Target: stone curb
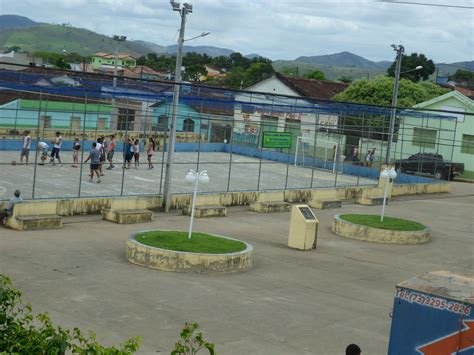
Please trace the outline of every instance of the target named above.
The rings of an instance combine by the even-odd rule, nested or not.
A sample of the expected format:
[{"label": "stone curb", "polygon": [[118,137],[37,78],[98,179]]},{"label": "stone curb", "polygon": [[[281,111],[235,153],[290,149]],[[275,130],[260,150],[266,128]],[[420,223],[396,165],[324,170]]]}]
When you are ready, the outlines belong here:
[{"label": "stone curb", "polygon": [[365,226],[346,221],[341,219],[339,214],[334,216],[332,227],[332,231],[338,235],[347,238],[373,242],[393,244],[419,244],[428,242],[430,238],[430,230],[427,226],[425,229],[418,231],[403,231],[389,230]]}]

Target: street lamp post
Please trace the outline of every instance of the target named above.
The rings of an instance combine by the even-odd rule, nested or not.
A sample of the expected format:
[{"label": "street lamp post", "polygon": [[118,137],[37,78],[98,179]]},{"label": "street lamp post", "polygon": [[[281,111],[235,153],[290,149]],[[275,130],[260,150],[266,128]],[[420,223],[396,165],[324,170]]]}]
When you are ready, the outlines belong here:
[{"label": "street lamp post", "polygon": [[190,183],[194,183],[194,189],[192,201],[191,214],[189,229],[188,239],[191,239],[192,234],[194,214],[195,204],[197,194],[198,184],[200,182],[204,184],[210,183],[209,182],[209,177],[206,170],[199,172],[189,169],[188,172],[185,177],[186,182]]},{"label": "street lamp post", "polygon": [[127,37],[125,36],[115,35],[114,34],[113,39],[115,42],[115,52],[114,67],[113,88],[112,108],[116,107],[115,106],[115,94],[117,82],[118,63],[119,49],[119,43],[121,42],[125,42]]},{"label": "street lamp post", "polygon": [[385,184],[383,201],[383,205],[381,215],[381,222],[383,222],[384,215],[387,195],[389,182],[392,182],[397,176],[397,174],[394,168],[388,169],[389,168],[384,168],[382,172],[380,174],[380,179],[381,179],[385,180]]},{"label": "street lamp post", "polygon": [[[178,11],[181,17],[181,22],[178,40],[177,43],[177,49],[175,71],[175,81],[172,106],[171,121],[170,133],[168,147],[166,166],[166,170],[164,186],[164,196],[165,212],[168,212],[170,208],[171,188],[171,184],[173,164],[175,146],[176,136],[176,130],[178,109],[179,101],[181,76],[182,58],[183,44],[186,40],[184,38],[186,19],[187,14],[192,13],[193,7],[190,3],[184,3],[181,7],[180,3],[170,0],[173,11]],[[211,32],[204,32],[200,35],[187,40],[190,40],[208,35]]]},{"label": "street lamp post", "polygon": [[418,66],[415,68],[404,72],[400,72],[401,68],[401,62],[405,48],[401,45],[395,46],[397,45],[391,44],[392,48],[397,52],[395,74],[394,86],[391,107],[392,105],[391,111],[388,137],[387,144],[387,149],[386,153],[385,164],[389,164],[392,150],[394,130],[395,125],[396,113],[396,108],[398,95],[400,75],[413,71],[422,69],[422,66]]}]

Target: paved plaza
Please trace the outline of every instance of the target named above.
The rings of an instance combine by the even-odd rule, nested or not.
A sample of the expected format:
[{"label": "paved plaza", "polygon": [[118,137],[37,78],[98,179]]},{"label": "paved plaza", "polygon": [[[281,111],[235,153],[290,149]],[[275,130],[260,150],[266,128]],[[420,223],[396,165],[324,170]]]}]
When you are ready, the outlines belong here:
[{"label": "paved plaza", "polygon": [[335,213],[352,212],[380,213],[380,206],[367,207],[345,203],[340,210],[314,210],[320,221],[317,250],[304,252],[288,249],[287,244],[290,213],[261,214],[248,212],[244,207],[229,208],[228,217],[195,220],[195,230],[224,235],[245,240],[254,246],[255,267],[250,271],[236,274],[188,274],[157,271],[129,264],[124,257],[126,239],[131,232],[147,229],[187,229],[189,218],[175,211],[168,214],[156,213],[153,223],[134,225],[118,225],[100,220],[100,216],[82,216],[65,218],[63,230],[20,232],[0,228],[0,273],[9,275],[37,312],[48,311],[55,322],[69,328],[77,327],[97,331],[99,340],[108,344],[117,343],[132,335],[140,335],[143,340],[141,354],[169,354],[185,321],[198,321],[208,340],[215,342],[218,354],[343,354],[346,345],[353,342],[361,346],[364,355],[387,353],[395,284],[425,271],[444,270],[473,273],[473,222],[474,184],[453,183],[453,193],[397,198],[387,208],[387,215],[417,220],[432,228],[432,241],[424,245],[388,245],[345,239],[330,232],[331,218]]},{"label": "paved plaza", "polygon": [[[84,164],[81,178],[81,168],[71,168],[71,152],[63,152],[63,166],[53,166],[48,163],[43,166],[33,164],[25,165],[10,165],[13,160],[19,162],[18,152],[5,152],[0,152],[0,200],[8,198],[16,188],[21,188],[24,198],[31,198],[34,184],[34,198],[106,196],[145,194],[159,194],[163,192],[165,169],[163,152],[157,152],[154,156],[154,169],[147,170],[146,157],[142,155],[140,167],[135,170],[133,162],[131,169],[122,170],[122,161],[120,155],[116,154],[117,161],[116,168],[112,170],[104,170],[105,175],[101,184],[89,183],[89,164]],[[208,170],[211,183],[200,187],[200,191],[207,192],[240,191],[249,191],[294,188],[327,187],[358,185],[376,185],[376,180],[341,174],[334,174],[328,170],[312,169],[269,161],[261,161],[257,158],[218,152],[194,153],[175,153],[175,167],[173,171],[172,193],[189,193],[193,189],[183,180],[188,169]],[[34,162],[35,158],[34,152],[31,152],[30,162]],[[85,153],[84,160],[88,157]],[[122,187],[122,177],[124,182]]]}]

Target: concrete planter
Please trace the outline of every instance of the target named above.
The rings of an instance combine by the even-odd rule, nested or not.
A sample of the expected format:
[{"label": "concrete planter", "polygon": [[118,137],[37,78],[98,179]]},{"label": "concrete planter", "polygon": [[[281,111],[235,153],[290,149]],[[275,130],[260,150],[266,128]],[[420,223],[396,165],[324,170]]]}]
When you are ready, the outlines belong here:
[{"label": "concrete planter", "polygon": [[395,244],[420,244],[429,241],[430,237],[430,232],[429,227],[419,231],[402,231],[382,229],[352,223],[341,219],[339,214],[334,216],[332,227],[332,231],[336,234],[343,237],[373,242]]},{"label": "concrete planter", "polygon": [[[205,273],[210,272],[219,272],[226,273],[244,271],[249,270],[253,265],[253,248],[250,244],[240,241],[246,244],[246,249],[240,252],[224,254],[213,254],[197,253],[176,251],[144,245],[136,240],[136,235],[147,231],[141,231],[131,235],[127,242],[126,256],[129,262],[134,264],[164,271]],[[211,235],[216,237],[233,240],[238,240],[232,238],[216,235]]]}]

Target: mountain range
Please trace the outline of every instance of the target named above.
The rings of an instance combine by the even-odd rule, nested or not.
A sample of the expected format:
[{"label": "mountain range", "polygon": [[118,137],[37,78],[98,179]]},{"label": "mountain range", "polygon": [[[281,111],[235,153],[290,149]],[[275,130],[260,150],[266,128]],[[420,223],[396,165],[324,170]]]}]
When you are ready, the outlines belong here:
[{"label": "mountain range", "polygon": [[[98,52],[108,52],[113,53],[115,49],[115,43],[112,38],[86,29],[73,27],[69,24],[50,24],[36,22],[26,17],[15,15],[0,15],[0,48],[6,48],[14,46],[18,46],[23,50],[32,52],[41,50],[45,51],[58,52],[65,50],[78,53],[85,56]],[[295,75],[300,75],[312,70],[322,70],[328,79],[332,80],[342,76],[347,76],[354,79],[364,77],[372,77],[386,73],[386,69],[391,65],[392,61],[372,61],[352,53],[346,51],[339,53],[314,56],[301,56],[293,60],[276,60],[272,62],[276,71],[296,71]],[[163,46],[152,42],[139,40],[130,40],[121,44],[120,51],[136,56],[141,56],[153,52],[159,54],[171,55],[176,53],[176,45]],[[183,52],[195,52],[212,56],[228,56],[235,51],[231,49],[209,46],[188,46],[184,45]],[[460,68],[474,71],[474,61],[438,64],[439,75],[448,75]],[[249,58],[258,57],[258,54],[252,53],[245,56]]]}]

